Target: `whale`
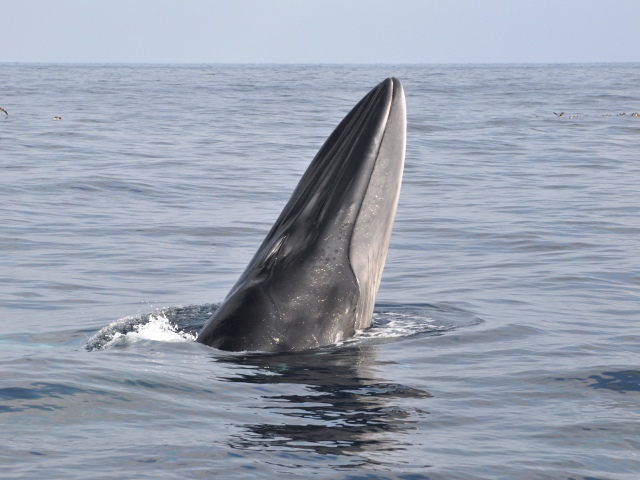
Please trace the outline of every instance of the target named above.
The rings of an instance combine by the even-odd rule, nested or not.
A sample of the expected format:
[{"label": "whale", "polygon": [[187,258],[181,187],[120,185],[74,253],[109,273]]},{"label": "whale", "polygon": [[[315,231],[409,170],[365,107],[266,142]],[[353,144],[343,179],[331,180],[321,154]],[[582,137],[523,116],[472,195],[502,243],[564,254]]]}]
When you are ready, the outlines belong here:
[{"label": "whale", "polygon": [[406,102],[401,82],[393,77],[385,79],[360,100],[329,136],[309,165],[284,208],[246,268],[221,304],[204,325],[196,338],[197,342],[225,351],[296,352],[328,346],[349,338],[358,331],[370,327],[376,298],[386,258],[398,203],[403,174],[406,143]]}]

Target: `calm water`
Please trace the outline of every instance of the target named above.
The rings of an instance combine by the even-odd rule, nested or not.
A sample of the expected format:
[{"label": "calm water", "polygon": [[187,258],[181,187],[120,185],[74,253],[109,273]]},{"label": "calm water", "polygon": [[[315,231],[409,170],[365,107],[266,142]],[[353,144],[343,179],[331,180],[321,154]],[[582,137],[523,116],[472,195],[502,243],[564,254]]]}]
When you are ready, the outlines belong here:
[{"label": "calm water", "polygon": [[[444,479],[494,478],[632,479],[640,472],[640,119],[640,64],[533,66],[209,66],[30,65],[3,64],[0,70],[0,105],[10,112],[0,125],[0,478],[269,478],[278,477]],[[407,96],[408,137],[405,179],[373,328],[353,341],[324,350],[293,355],[230,354],[188,340],[227,293],[271,226],[315,152],[337,123],[370,88],[391,74],[402,79]]]}]

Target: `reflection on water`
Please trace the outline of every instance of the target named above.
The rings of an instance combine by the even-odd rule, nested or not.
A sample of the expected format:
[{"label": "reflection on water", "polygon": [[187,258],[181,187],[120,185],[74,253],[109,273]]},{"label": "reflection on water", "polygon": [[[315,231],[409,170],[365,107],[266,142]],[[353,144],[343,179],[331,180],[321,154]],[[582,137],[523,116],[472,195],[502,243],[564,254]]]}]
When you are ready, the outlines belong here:
[{"label": "reflection on water", "polygon": [[632,392],[640,392],[640,371],[632,370],[626,370],[622,371],[614,371],[604,372],[600,375],[593,375],[588,378],[596,381],[588,386],[596,389],[610,389],[621,393]]},{"label": "reflection on water", "polygon": [[409,409],[398,406],[396,400],[400,398],[426,399],[432,396],[428,392],[376,378],[376,374],[372,366],[375,359],[375,346],[364,346],[340,348],[297,354],[247,354],[216,357],[218,361],[257,368],[225,380],[255,384],[297,384],[306,386],[306,394],[267,394],[262,397],[274,422],[242,425],[246,432],[231,442],[230,447],[239,449],[264,448],[285,448],[299,450],[313,450],[320,454],[351,454],[368,450],[395,450],[403,446],[389,437],[388,433],[403,431],[415,428],[411,415],[429,413],[418,409]]}]

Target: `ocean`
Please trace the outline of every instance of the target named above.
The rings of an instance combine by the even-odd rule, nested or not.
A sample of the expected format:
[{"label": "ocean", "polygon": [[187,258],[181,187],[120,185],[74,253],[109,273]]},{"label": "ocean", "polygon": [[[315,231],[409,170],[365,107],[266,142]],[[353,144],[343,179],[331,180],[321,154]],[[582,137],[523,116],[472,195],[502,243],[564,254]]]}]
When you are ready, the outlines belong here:
[{"label": "ocean", "polygon": [[[216,65],[2,64],[0,71],[0,118],[0,479],[288,478],[405,479],[635,479],[640,469],[640,116],[640,64],[492,65]],[[194,335],[226,296],[280,212],[315,153],[340,120],[373,86],[391,75],[404,82],[408,115],[406,164],[398,212],[371,328],[338,345],[298,354],[230,353],[193,342]]]}]

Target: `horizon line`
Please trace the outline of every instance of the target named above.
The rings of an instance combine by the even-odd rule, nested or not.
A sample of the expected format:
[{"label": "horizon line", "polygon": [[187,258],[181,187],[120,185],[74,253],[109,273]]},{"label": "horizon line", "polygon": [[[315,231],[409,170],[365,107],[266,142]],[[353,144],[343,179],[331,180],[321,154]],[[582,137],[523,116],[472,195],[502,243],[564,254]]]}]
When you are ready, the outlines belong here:
[{"label": "horizon line", "polygon": [[636,64],[640,63],[640,61],[595,61],[581,62],[577,61],[559,62],[438,62],[401,62],[397,63],[389,62],[359,62],[355,63],[343,62],[165,62],[143,61],[138,62],[128,61],[109,61],[105,62],[101,61],[0,61],[0,65],[16,64],[39,65],[185,65],[213,65],[238,66],[242,65],[247,66],[274,66],[278,65],[287,66],[376,66],[381,65],[407,66],[442,65],[450,66],[463,65],[516,65],[605,65]]}]

